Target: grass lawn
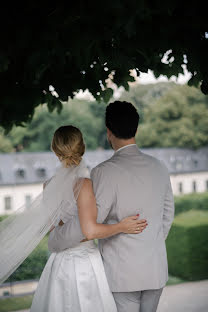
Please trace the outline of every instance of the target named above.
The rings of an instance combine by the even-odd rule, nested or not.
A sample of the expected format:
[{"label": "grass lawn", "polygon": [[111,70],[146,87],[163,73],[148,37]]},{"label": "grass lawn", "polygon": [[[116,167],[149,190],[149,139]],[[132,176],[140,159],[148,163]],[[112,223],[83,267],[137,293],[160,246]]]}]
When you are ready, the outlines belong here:
[{"label": "grass lawn", "polygon": [[19,297],[11,298],[1,299],[0,302],[0,312],[16,311],[18,310],[29,309],[31,305],[33,296],[31,295],[27,295],[29,296]]}]

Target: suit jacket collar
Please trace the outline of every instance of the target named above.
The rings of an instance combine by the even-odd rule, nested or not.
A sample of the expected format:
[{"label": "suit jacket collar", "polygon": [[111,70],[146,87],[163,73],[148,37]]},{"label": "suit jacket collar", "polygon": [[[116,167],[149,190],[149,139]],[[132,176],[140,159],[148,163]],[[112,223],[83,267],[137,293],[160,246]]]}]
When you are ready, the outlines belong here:
[{"label": "suit jacket collar", "polygon": [[141,153],[141,152],[137,145],[135,144],[131,144],[129,145],[128,145],[116,151],[115,151],[114,155],[116,156],[117,155],[129,155],[137,153]]}]

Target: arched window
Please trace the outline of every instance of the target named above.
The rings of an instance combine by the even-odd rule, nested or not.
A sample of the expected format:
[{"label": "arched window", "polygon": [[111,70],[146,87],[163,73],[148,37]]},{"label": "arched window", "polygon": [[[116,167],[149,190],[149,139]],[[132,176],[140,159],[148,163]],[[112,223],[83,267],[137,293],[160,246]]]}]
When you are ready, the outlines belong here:
[{"label": "arched window", "polygon": [[12,208],[12,200],[11,196],[5,196],[4,199],[4,204],[6,212],[7,210],[11,210]]},{"label": "arched window", "polygon": [[32,200],[32,196],[28,194],[26,195],[25,196],[25,204],[26,208],[29,208],[30,205]]},{"label": "arched window", "polygon": [[193,181],[192,184],[192,191],[195,192],[197,191],[197,188],[196,181]]},{"label": "arched window", "polygon": [[178,185],[178,189],[179,193],[183,193],[183,186],[182,182],[179,182]]}]

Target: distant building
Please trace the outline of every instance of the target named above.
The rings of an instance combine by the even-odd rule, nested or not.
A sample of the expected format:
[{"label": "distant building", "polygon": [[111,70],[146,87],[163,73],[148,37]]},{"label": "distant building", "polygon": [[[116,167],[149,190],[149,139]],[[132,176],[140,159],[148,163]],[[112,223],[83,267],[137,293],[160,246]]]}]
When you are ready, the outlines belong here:
[{"label": "distant building", "polygon": [[[57,157],[51,152],[37,152],[33,153],[24,153],[0,154],[0,215],[7,214],[17,209],[23,205],[29,206],[31,202],[42,190],[43,182],[50,178],[54,173],[59,163]],[[180,148],[141,148],[142,152],[153,156],[163,161],[168,168],[171,178],[171,182],[174,194],[177,195],[194,192],[203,192],[208,191],[208,146],[194,151],[190,149]],[[84,157],[87,166],[91,169],[101,162],[113,156],[113,150],[97,150],[95,151],[87,151]]]}]

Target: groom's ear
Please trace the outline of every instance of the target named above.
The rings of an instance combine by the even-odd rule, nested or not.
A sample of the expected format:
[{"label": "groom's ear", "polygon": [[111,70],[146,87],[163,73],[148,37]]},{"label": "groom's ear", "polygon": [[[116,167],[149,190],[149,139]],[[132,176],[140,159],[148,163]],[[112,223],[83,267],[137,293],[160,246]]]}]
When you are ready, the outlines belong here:
[{"label": "groom's ear", "polygon": [[109,139],[112,135],[112,134],[111,130],[107,128],[107,135]]}]

